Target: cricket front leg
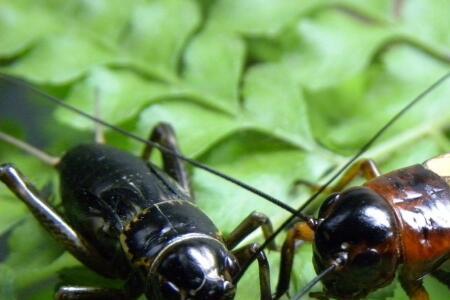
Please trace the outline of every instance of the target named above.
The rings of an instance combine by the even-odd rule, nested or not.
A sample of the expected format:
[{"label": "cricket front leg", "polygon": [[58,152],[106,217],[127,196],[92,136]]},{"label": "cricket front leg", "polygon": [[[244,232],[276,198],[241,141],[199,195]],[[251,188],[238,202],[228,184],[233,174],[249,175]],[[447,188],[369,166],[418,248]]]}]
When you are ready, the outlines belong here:
[{"label": "cricket front leg", "polygon": [[289,289],[292,271],[294,260],[295,249],[295,245],[297,241],[303,241],[312,242],[314,239],[314,233],[310,227],[304,222],[299,222],[294,225],[288,232],[284,243],[283,244],[281,251],[280,268],[278,281],[274,299],[278,299],[282,297]]},{"label": "cricket front leg", "polygon": [[248,261],[256,255],[256,258],[258,262],[259,272],[260,298],[260,300],[272,300],[270,278],[270,269],[268,261],[264,251],[260,251],[260,247],[257,243],[253,243],[245,246],[234,251],[233,253],[240,265],[246,265]]},{"label": "cricket front leg", "polygon": [[428,293],[425,288],[424,288],[422,279],[412,279],[408,277],[409,272],[405,269],[401,273],[399,277],[400,282],[407,295],[408,295],[411,300],[428,300],[430,299]]}]

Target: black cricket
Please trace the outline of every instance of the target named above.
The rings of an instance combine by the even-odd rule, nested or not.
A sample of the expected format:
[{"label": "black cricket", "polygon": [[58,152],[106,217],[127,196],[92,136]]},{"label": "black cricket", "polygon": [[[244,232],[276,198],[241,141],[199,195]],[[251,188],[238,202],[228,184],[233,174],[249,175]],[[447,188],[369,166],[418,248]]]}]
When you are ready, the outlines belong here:
[{"label": "black cricket", "polygon": [[[15,145],[54,165],[60,173],[61,194],[67,222],[40,197],[35,189],[12,165],[0,165],[0,178],[19,198],[25,202],[41,224],[79,260],[94,271],[107,277],[123,279],[125,283],[121,290],[92,287],[69,286],[60,288],[55,299],[89,300],[94,299],[135,299],[143,293],[150,299],[233,299],[237,283],[250,264],[257,258],[259,264],[260,300],[278,299],[288,288],[294,250],[285,246],[296,239],[289,233],[283,249],[283,253],[276,295],[272,298],[270,286],[269,267],[263,250],[267,247],[274,249],[274,238],[297,217],[303,220],[305,225],[314,231],[316,225],[315,218],[301,214],[302,210],[323,191],[349,166],[353,164],[388,127],[432,89],[449,77],[449,72],[436,82],[398,113],[383,127],[324,185],[297,210],[288,207],[276,199],[230,177],[179,154],[174,132],[168,124],[160,124],[153,130],[140,158],[99,143],[78,146],[69,151],[60,159],[52,161],[37,149],[32,150],[21,142],[0,132],[0,139]],[[209,218],[195,206],[184,162],[188,162],[238,185],[294,213],[274,232],[268,217],[258,213],[251,214],[225,239]],[[250,233],[261,226],[266,239],[261,247],[255,243],[233,250]],[[330,274],[345,261],[337,261],[319,275],[294,298],[299,298],[319,280]],[[47,96],[48,100],[55,102],[96,122],[129,136],[126,132]],[[163,160],[163,171],[148,161],[154,147],[160,149]],[[300,232],[307,233],[303,227]],[[325,247],[325,253],[331,250]]]},{"label": "black cricket", "polygon": [[[113,289],[90,286],[63,286],[56,292],[55,299],[102,299],[115,300],[135,299],[144,293],[148,299],[234,299],[237,281],[233,278],[240,270],[240,266],[247,263],[250,258],[257,254],[259,268],[261,299],[265,300],[272,299],[270,285],[269,266],[264,252],[258,252],[259,246],[254,243],[235,249],[236,245],[257,228],[262,227],[265,236],[272,234],[272,226],[267,216],[255,212],[248,217],[225,239],[210,219],[195,204],[184,162],[170,154],[162,152],[163,164],[162,170],[148,160],[154,148],[147,143],[140,158],[101,143],[78,145],[53,163],[60,176],[60,187],[64,216],[51,207],[39,194],[36,188],[11,164],[0,165],[0,178],[18,198],[24,202],[43,227],[74,256],[87,267],[106,277],[123,279],[123,289]],[[152,132],[149,139],[179,154],[174,132],[169,124],[160,123]]]}]

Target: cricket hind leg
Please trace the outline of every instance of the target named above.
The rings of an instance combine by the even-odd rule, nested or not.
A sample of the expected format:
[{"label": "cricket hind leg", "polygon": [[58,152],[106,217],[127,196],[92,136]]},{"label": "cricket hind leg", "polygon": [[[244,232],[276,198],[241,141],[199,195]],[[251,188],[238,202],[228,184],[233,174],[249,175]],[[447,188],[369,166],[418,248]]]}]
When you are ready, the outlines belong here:
[{"label": "cricket hind leg", "polygon": [[[171,154],[161,151],[163,162],[163,170],[166,172],[180,184],[183,189],[191,195],[193,195],[191,185],[186,167],[185,162]],[[164,123],[158,123],[150,134],[149,141],[155,142],[175,153],[180,153],[175,133],[171,125]],[[146,144],[141,156],[145,160],[149,160],[154,147],[150,144]]]},{"label": "cricket hind leg", "polygon": [[103,288],[97,287],[75,286],[63,286],[56,292],[55,297],[56,300],[131,300],[137,298],[130,298],[124,291],[116,289]]},{"label": "cricket hind leg", "polygon": [[406,267],[404,267],[401,271],[399,276],[399,280],[401,284],[402,287],[411,300],[430,300],[429,294],[423,285],[423,280],[421,279],[411,278],[408,276],[412,273],[411,270]]},{"label": "cricket hind leg", "polygon": [[432,276],[445,285],[450,289],[450,272],[445,271],[443,270],[439,270],[439,269],[432,272],[431,275]]},{"label": "cricket hind leg", "polygon": [[[340,192],[346,187],[354,180],[361,176],[367,180],[370,180],[379,176],[380,176],[380,172],[376,164],[373,160],[367,159],[363,159],[356,162],[349,167],[343,174],[337,183],[334,185],[325,189],[324,192],[329,193]],[[314,192],[320,190],[321,186],[310,182],[305,180],[298,180],[293,183],[293,189],[296,189],[300,186],[305,186]]]},{"label": "cricket hind leg", "polygon": [[[253,212],[243,220],[225,239],[226,244],[228,249],[233,249],[243,240],[254,231],[259,228],[261,228],[265,239],[269,238],[273,233],[273,226],[269,218],[264,214],[257,212]],[[267,246],[271,250],[276,250],[276,246],[274,240]]]},{"label": "cricket hind leg", "polygon": [[54,208],[45,201],[41,197],[34,186],[25,179],[25,178],[16,168],[9,164],[0,165],[0,179],[18,198],[24,202],[41,225],[51,234],[53,238],[64,246],[71,254],[88,267],[100,274],[109,277],[114,277],[115,271],[110,263],[96,251],[96,249],[91,245],[75,230],[58,214]]},{"label": "cricket hind leg", "polygon": [[54,300],[134,300],[144,293],[144,288],[142,278],[136,273],[132,273],[126,281],[124,285],[118,288],[91,286],[77,285],[63,285],[59,287],[55,294]]}]

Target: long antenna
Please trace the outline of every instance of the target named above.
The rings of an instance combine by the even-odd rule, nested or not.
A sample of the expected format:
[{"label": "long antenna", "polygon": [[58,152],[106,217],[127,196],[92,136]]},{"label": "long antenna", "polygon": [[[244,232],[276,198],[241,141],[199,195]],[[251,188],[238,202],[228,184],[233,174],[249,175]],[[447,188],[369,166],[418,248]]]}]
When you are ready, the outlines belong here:
[{"label": "long antenna", "polygon": [[302,290],[291,299],[293,300],[299,300],[308,292],[324,277],[328,274],[336,269],[337,265],[333,264],[331,266],[326,269],[321,273],[314,278],[305,286],[304,286]]},{"label": "long antenna", "polygon": [[13,145],[18,148],[34,156],[43,162],[53,167],[55,166],[59,163],[59,159],[60,158],[51,156],[48,154],[18,139],[3,132],[0,132],[0,140],[2,140],[8,143]]},{"label": "long antenna", "polygon": [[288,211],[294,214],[299,218],[307,222],[311,220],[311,218],[307,216],[297,212],[298,211],[281,201],[245,183],[197,161],[184,156],[155,142],[144,139],[132,133],[89,114],[84,112],[77,108],[64,102],[57,98],[47,94],[42,91],[23,81],[1,74],[0,73],[0,78],[10,83],[17,85],[21,85],[33,91],[37,94],[42,96],[47,100],[56,104],[68,110],[78,114],[105,127],[109,128],[125,136],[146,144],[147,144],[173,156],[185,161],[198,168],[213,174],[237,185],[244,189],[249,191]]},{"label": "long antenna", "polygon": [[257,257],[260,251],[262,251],[273,242],[277,235],[281,233],[285,227],[287,227],[296,217],[299,214],[313,201],[338,177],[343,173],[345,169],[356,161],[382,134],[408,110],[427,95],[435,88],[450,77],[450,71],[440,78],[434,83],[415,98],[407,105],[395,115],[379,130],[374,134],[370,140],[363,145],[354,157],[353,157],[342,167],[315,193],[292,215],[285,220],[264,242],[260,247],[258,252],[257,250],[244,265],[242,265],[240,270],[236,276],[234,281],[237,282],[242,276],[246,270],[253,262]]},{"label": "long antenna", "polygon": [[[99,119],[100,119],[101,107],[100,90],[97,86],[94,90],[94,108],[95,112],[94,116]],[[96,123],[95,130],[95,142],[101,144],[105,143],[104,131],[102,126],[98,123]]]}]

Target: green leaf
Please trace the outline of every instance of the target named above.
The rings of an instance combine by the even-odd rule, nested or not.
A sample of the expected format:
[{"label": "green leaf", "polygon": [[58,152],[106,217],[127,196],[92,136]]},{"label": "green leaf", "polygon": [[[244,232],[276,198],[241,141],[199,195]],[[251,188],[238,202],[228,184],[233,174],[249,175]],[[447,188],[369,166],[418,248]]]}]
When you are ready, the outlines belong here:
[{"label": "green leaf", "polygon": [[2,209],[0,212],[0,235],[4,234],[4,233],[20,220],[23,216],[27,214],[27,212],[23,204],[18,201],[8,192],[1,189],[0,192],[0,198],[2,201]]},{"label": "green leaf", "polygon": [[[398,47],[387,52],[383,59],[384,64],[382,68],[378,66],[368,69],[368,72],[347,82],[336,88],[326,90],[313,94],[309,102],[314,123],[315,135],[324,143],[335,150],[342,151],[352,149],[351,154],[389,120],[393,116],[431,84],[445,73],[446,68],[437,61],[417,50],[407,47]],[[444,83],[416,105],[383,136],[383,141],[393,137],[411,139],[417,138],[442,127],[448,121],[450,104],[447,100],[450,95],[450,86]],[[381,148],[395,146],[386,141],[384,145],[380,143],[367,155],[377,155]],[[381,108],[383,113],[377,113]],[[422,123],[418,120],[428,120]],[[341,118],[344,114],[346,119]]]},{"label": "green leaf", "polygon": [[14,271],[10,268],[4,265],[0,265],[0,298],[4,300],[14,300],[16,299],[14,291],[15,285],[14,286],[15,276]]},{"label": "green leaf", "polygon": [[303,98],[302,92],[299,86],[289,75],[289,69],[278,65],[265,65],[251,68],[246,75],[243,88],[243,91],[245,99],[244,104],[243,121],[252,125],[252,123],[276,136],[282,137],[287,141],[310,150],[314,147],[307,114],[306,109],[306,104]]},{"label": "green leaf", "polygon": [[[34,42],[38,40],[48,31],[55,28],[52,18],[42,8],[35,6],[24,6],[19,4],[18,1],[0,1],[0,35],[1,39],[0,48],[0,58],[9,58],[20,53],[30,46]],[[32,24],[30,24],[30,20],[32,20]]]},{"label": "green leaf", "polygon": [[238,128],[239,124],[236,124],[230,116],[207,108],[203,106],[180,100],[165,103],[161,103],[153,105],[141,113],[138,126],[139,128],[140,136],[147,136],[152,128],[159,122],[166,122],[170,124],[174,127],[178,137],[181,148],[187,156],[196,156],[203,152],[221,139],[230,134]]},{"label": "green leaf", "polygon": [[197,27],[200,21],[199,12],[195,2],[183,0],[160,0],[147,3],[141,3],[134,6],[128,29],[124,32],[121,43],[122,53],[125,59],[135,62],[139,68],[151,70],[155,69],[168,77],[174,77],[177,72],[177,67],[181,54],[180,52],[184,46],[187,39]]},{"label": "green leaf", "polygon": [[239,99],[239,92],[238,87],[244,60],[245,45],[238,37],[230,34],[224,34],[221,32],[208,31],[199,35],[190,43],[185,52],[184,65],[184,77],[188,84],[196,88],[199,93],[210,95],[214,105],[221,107],[229,111],[234,112],[238,109]]},{"label": "green leaf", "polygon": [[[440,283],[435,279],[430,276],[427,276],[424,281],[424,285],[427,290],[430,294],[433,300],[443,300],[448,298],[448,288],[441,283]],[[410,299],[406,294],[403,289],[402,289],[400,284],[397,284],[395,291],[394,296],[387,299],[404,300],[408,300]]]},{"label": "green leaf", "polygon": [[30,269],[43,267],[50,263],[60,255],[62,251],[61,247],[56,246],[56,244],[38,224],[30,214],[25,221],[17,227],[12,234],[9,240],[10,253],[5,263],[14,269],[16,273],[20,274],[29,272]]},{"label": "green leaf", "polygon": [[[113,70],[105,68],[92,68],[90,74],[81,81],[75,84],[71,90],[67,98],[67,103],[91,114],[95,114],[95,102],[98,101],[100,117],[105,120],[113,124],[118,124],[128,120],[133,117],[144,107],[150,103],[173,97],[182,92],[178,88],[159,82],[149,81],[136,74],[136,73],[124,70]],[[57,109],[56,116],[59,120],[67,122],[73,126],[81,128],[91,128],[94,126],[93,122],[81,116],[62,108]],[[127,98],[127,102],[122,100]]]},{"label": "green leaf", "polygon": [[[157,122],[168,122],[175,128],[183,154],[237,178],[297,208],[310,195],[306,189],[293,187],[298,178],[321,184],[398,111],[450,68],[449,56],[448,13],[446,1],[336,0],[299,1],[289,0],[248,0],[190,1],[174,0],[92,1],[0,0],[0,69],[29,80],[89,114],[94,114],[94,101],[100,99],[100,117],[145,139]],[[73,283],[94,286],[115,286],[123,282],[110,282],[83,267],[45,232],[26,208],[2,183],[0,189],[0,238],[7,243],[0,254],[0,299],[48,300],[58,285]],[[450,84],[446,81],[396,122],[364,156],[376,160],[385,172],[421,162],[450,148],[449,115]],[[15,93],[2,88],[0,94],[0,130],[33,143],[49,153],[59,155],[77,144],[92,142],[92,123],[52,105],[47,114],[39,116],[46,103],[25,89]],[[255,195],[190,166],[197,203],[224,233],[230,233],[251,211],[266,213],[276,226],[289,214]],[[0,147],[0,163],[13,162],[40,190],[57,174],[31,156],[1,142]],[[314,277],[311,245],[305,245],[296,252],[290,294],[294,295]],[[238,285],[237,299],[259,299],[258,264],[253,264]],[[141,153],[143,145],[109,130],[106,137],[108,144],[133,153]],[[396,281],[389,286],[371,293],[367,299],[408,299]],[[424,281],[432,299],[441,299],[450,295],[447,288],[428,278]],[[272,291],[275,287],[280,263],[279,252],[266,252],[270,260]],[[256,231],[243,242],[263,242],[260,229]],[[284,231],[277,239],[278,245],[284,241]],[[18,112],[24,114],[17,120],[13,119]],[[313,291],[322,291],[319,283]],[[311,207],[319,207],[319,200]]]},{"label": "green leaf", "polygon": [[209,26],[227,31],[236,31],[242,33],[257,35],[259,34],[268,35],[274,35],[286,24],[290,23],[299,13],[304,6],[301,1],[289,0],[252,0],[248,1],[230,0],[220,0],[213,7],[209,21]]},{"label": "green leaf", "polygon": [[[40,161],[36,161],[36,159],[28,156],[23,155],[23,153],[16,153],[12,151],[10,146],[0,145],[0,153],[2,153],[0,160],[0,164],[7,163],[11,163],[23,172],[27,174],[29,179],[33,181],[38,187],[43,186],[48,183],[52,176],[51,170],[45,169]],[[5,185],[1,184],[0,187],[0,237],[15,226],[19,224],[30,214],[26,207]]]},{"label": "green leaf", "polygon": [[395,11],[395,6],[396,4],[389,0],[370,0],[363,2],[356,0],[345,0],[343,1],[328,1],[330,10],[333,6],[333,4],[339,4],[343,7],[349,10],[353,13],[359,13],[356,17],[360,17],[364,15],[368,16],[371,15],[378,16],[379,18],[383,18],[388,19],[394,15]]},{"label": "green leaf", "polygon": [[[92,1],[88,0],[74,1],[66,1],[58,11],[61,18],[75,25],[83,31],[91,36],[95,36],[99,39],[111,45],[116,45],[122,36],[123,32],[129,21],[133,6],[125,3],[120,0],[98,0]],[[129,1],[130,4],[138,1]]]},{"label": "green leaf", "polygon": [[[204,154],[203,160],[209,165],[229,175],[262,190],[266,193],[287,202],[294,207],[300,204],[303,199],[297,194],[292,192],[292,182],[300,178],[317,178],[334,163],[321,155],[310,155],[295,148],[277,139],[252,131],[240,132],[225,139],[211,148],[209,152]],[[265,200],[229,183],[225,183],[222,179],[200,170],[195,170],[194,175],[195,190],[198,203],[218,225],[223,231],[228,232],[253,211],[270,212],[272,221],[277,224],[286,216],[286,212]]]},{"label": "green leaf", "polygon": [[310,19],[303,19],[292,28],[293,32],[287,32],[288,41],[284,42],[287,46],[291,47],[284,56],[286,63],[292,74],[296,78],[306,87],[317,90],[336,85],[355,76],[367,66],[380,44],[392,34],[387,28],[353,19],[337,11],[325,11]]},{"label": "green leaf", "polygon": [[419,37],[427,43],[440,47],[449,54],[450,37],[448,33],[450,14],[450,2],[443,0],[437,0],[430,3],[423,1],[412,1],[408,5],[404,5],[400,15],[400,19],[404,25],[403,29],[415,37]]},{"label": "green leaf", "polygon": [[23,77],[34,82],[45,84],[63,84],[73,80],[81,76],[92,67],[110,62],[113,56],[111,50],[91,40],[87,37],[77,33],[68,31],[68,33],[55,35],[41,40],[27,54],[2,70],[12,75]]}]

